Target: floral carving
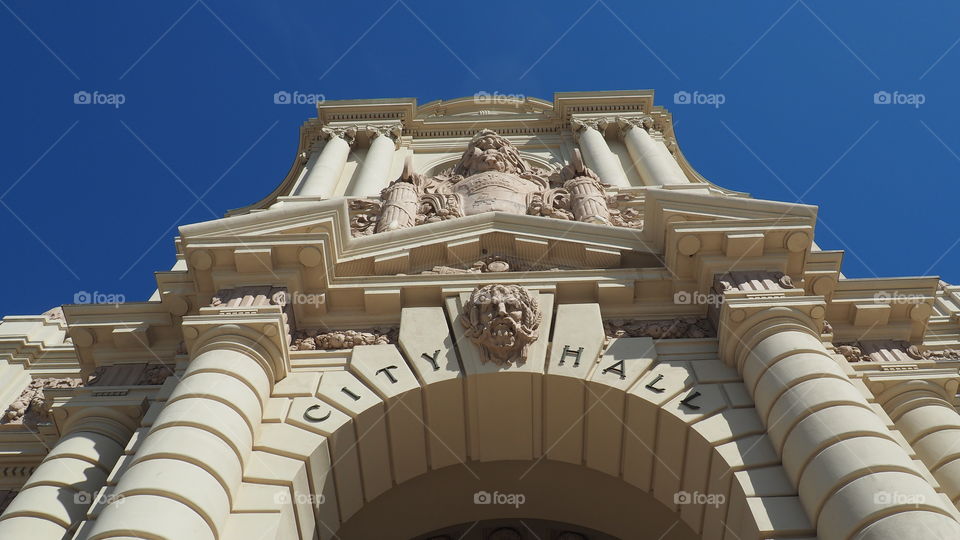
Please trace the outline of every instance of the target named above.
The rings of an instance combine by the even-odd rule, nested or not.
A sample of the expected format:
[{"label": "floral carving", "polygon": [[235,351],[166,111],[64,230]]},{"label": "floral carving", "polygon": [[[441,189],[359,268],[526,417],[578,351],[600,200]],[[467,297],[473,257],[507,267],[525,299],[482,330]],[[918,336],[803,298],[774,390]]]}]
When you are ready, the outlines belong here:
[{"label": "floral carving", "polygon": [[684,317],[668,320],[635,320],[627,321],[619,319],[604,321],[605,332],[608,338],[635,337],[650,337],[656,339],[670,339],[715,337],[716,333],[711,323],[706,319],[701,319],[694,317]]},{"label": "floral carving", "polygon": [[413,173],[412,161],[408,159],[401,176],[382,191],[378,201],[356,200],[350,202],[352,233],[357,236],[390,231],[493,211],[638,228],[643,223],[634,209],[620,210],[607,195],[601,179],[584,165],[577,150],[571,163],[556,172],[532,167],[523,161],[518,150],[505,138],[490,130],[483,129],[472,138],[460,160],[455,166],[431,177]]},{"label": "floral carving", "polygon": [[337,330],[322,332],[318,330],[299,330],[294,332],[290,350],[298,351],[311,350],[328,350],[351,349],[356,346],[396,343],[400,330],[396,328],[377,328],[375,329],[349,330]]},{"label": "floral carving", "polygon": [[521,364],[526,361],[530,344],[538,339],[542,315],[537,298],[526,289],[517,285],[492,284],[476,288],[462,308],[461,322],[467,329],[466,335],[480,348],[483,363],[491,361],[499,365]]},{"label": "floral carving", "polygon": [[37,424],[49,420],[49,408],[45,400],[44,389],[49,388],[75,388],[82,385],[82,379],[76,378],[38,378],[30,381],[27,387],[15,401],[9,406],[0,420],[0,424],[20,424],[35,430]]}]

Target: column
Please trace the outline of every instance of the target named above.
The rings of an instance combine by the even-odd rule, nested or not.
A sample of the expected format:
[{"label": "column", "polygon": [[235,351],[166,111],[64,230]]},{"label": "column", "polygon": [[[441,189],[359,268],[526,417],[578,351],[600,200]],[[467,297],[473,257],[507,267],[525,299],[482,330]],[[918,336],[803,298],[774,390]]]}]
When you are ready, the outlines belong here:
[{"label": "column", "polygon": [[395,151],[397,149],[401,130],[400,124],[388,126],[373,126],[367,128],[370,133],[370,144],[367,152],[356,179],[348,195],[361,197],[378,196],[383,188],[393,179],[388,178],[393,162]]},{"label": "column", "polygon": [[306,166],[306,175],[293,195],[308,197],[320,197],[327,198],[331,196],[339,180],[350,153],[351,146],[355,143],[356,130],[352,127],[323,127],[323,135],[328,140],[320,152],[314,151]]},{"label": "column", "polygon": [[655,186],[685,184],[689,182],[676,160],[664,143],[655,139],[649,132],[652,128],[654,121],[650,118],[627,118],[621,117],[617,119],[624,141],[635,167],[646,185]]},{"label": "column", "polygon": [[904,437],[940,484],[955,506],[960,496],[960,415],[947,398],[943,387],[928,381],[914,380],[901,383],[877,397],[879,401]]},{"label": "column", "polygon": [[270,394],[274,380],[267,355],[255,340],[225,335],[223,339],[191,349],[195,356],[118,483],[112,498],[94,522],[87,540],[101,540],[111,538],[158,538],[184,540],[211,540],[220,538],[243,477],[243,466],[252,449],[252,444],[262,419],[263,406]]},{"label": "column", "polygon": [[601,181],[616,187],[630,187],[630,184],[621,166],[609,148],[603,135],[599,130],[600,126],[597,120],[585,119],[571,119],[571,126],[577,139],[587,165],[599,176]]},{"label": "column", "polygon": [[960,538],[960,525],[939,495],[916,468],[911,459],[823,345],[814,319],[823,317],[822,304],[793,297],[786,308],[784,298],[730,300],[721,307],[721,356],[739,370],[788,476],[798,491],[799,497],[821,540],[932,538],[943,539]]},{"label": "column", "polygon": [[107,477],[121,455],[133,431],[133,419],[123,417],[106,408],[92,408],[80,412],[82,416],[71,421],[65,427],[65,433],[34,472],[0,518],[0,538],[6,539],[59,540],[74,529],[84,517],[95,495],[106,483]]}]

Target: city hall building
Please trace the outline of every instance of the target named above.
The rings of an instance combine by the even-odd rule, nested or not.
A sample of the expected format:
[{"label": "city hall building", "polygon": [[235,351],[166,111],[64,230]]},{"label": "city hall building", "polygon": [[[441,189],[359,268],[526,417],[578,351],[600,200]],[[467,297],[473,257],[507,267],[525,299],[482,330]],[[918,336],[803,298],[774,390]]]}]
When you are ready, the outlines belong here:
[{"label": "city hall building", "polygon": [[815,243],[817,207],[756,199],[711,183],[690,166],[677,141],[670,112],[655,103],[653,91],[559,93],[551,101],[486,94],[423,104],[409,98],[325,102],[303,126],[290,172],[261,200],[216,220],[183,226],[175,240],[177,264],[156,274],[157,292],[144,302],[67,304],[39,315],[7,316],[0,325],[0,537],[4,540],[425,539],[439,540],[764,539],[959,539],[960,491],[960,289],[932,277],[848,279],[841,274],[842,251],[822,251]]}]

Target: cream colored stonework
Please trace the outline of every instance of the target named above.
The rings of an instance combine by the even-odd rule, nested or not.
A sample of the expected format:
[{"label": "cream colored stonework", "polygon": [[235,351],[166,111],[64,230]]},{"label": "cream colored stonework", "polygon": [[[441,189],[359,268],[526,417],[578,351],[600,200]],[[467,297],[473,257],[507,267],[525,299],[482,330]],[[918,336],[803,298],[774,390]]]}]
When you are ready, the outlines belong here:
[{"label": "cream colored stonework", "polygon": [[669,111],[654,105],[652,91],[559,93],[554,100],[488,101],[466,98],[418,105],[412,98],[324,102],[302,128],[294,165],[269,196],[222,219],[180,227],[174,270],[157,273],[157,293],[147,302],[71,305],[36,316],[7,316],[0,324],[0,400],[7,409],[0,424],[0,539],[170,540],[379,538],[748,539],[960,539],[960,412],[960,290],[933,277],[846,279],[840,274],[841,252],[819,250],[814,242],[817,207],[760,200],[712,184],[693,169],[680,150]]}]

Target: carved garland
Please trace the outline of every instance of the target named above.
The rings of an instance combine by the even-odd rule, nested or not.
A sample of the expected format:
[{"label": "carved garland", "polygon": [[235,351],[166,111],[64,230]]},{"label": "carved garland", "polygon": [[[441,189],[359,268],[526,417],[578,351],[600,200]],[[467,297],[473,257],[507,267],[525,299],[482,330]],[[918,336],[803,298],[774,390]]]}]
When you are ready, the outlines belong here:
[{"label": "carved garland", "polygon": [[299,330],[294,332],[290,350],[295,351],[318,350],[334,350],[351,349],[360,345],[371,345],[396,343],[399,335],[399,328],[384,328],[353,330],[338,330],[323,332],[316,330]]}]

